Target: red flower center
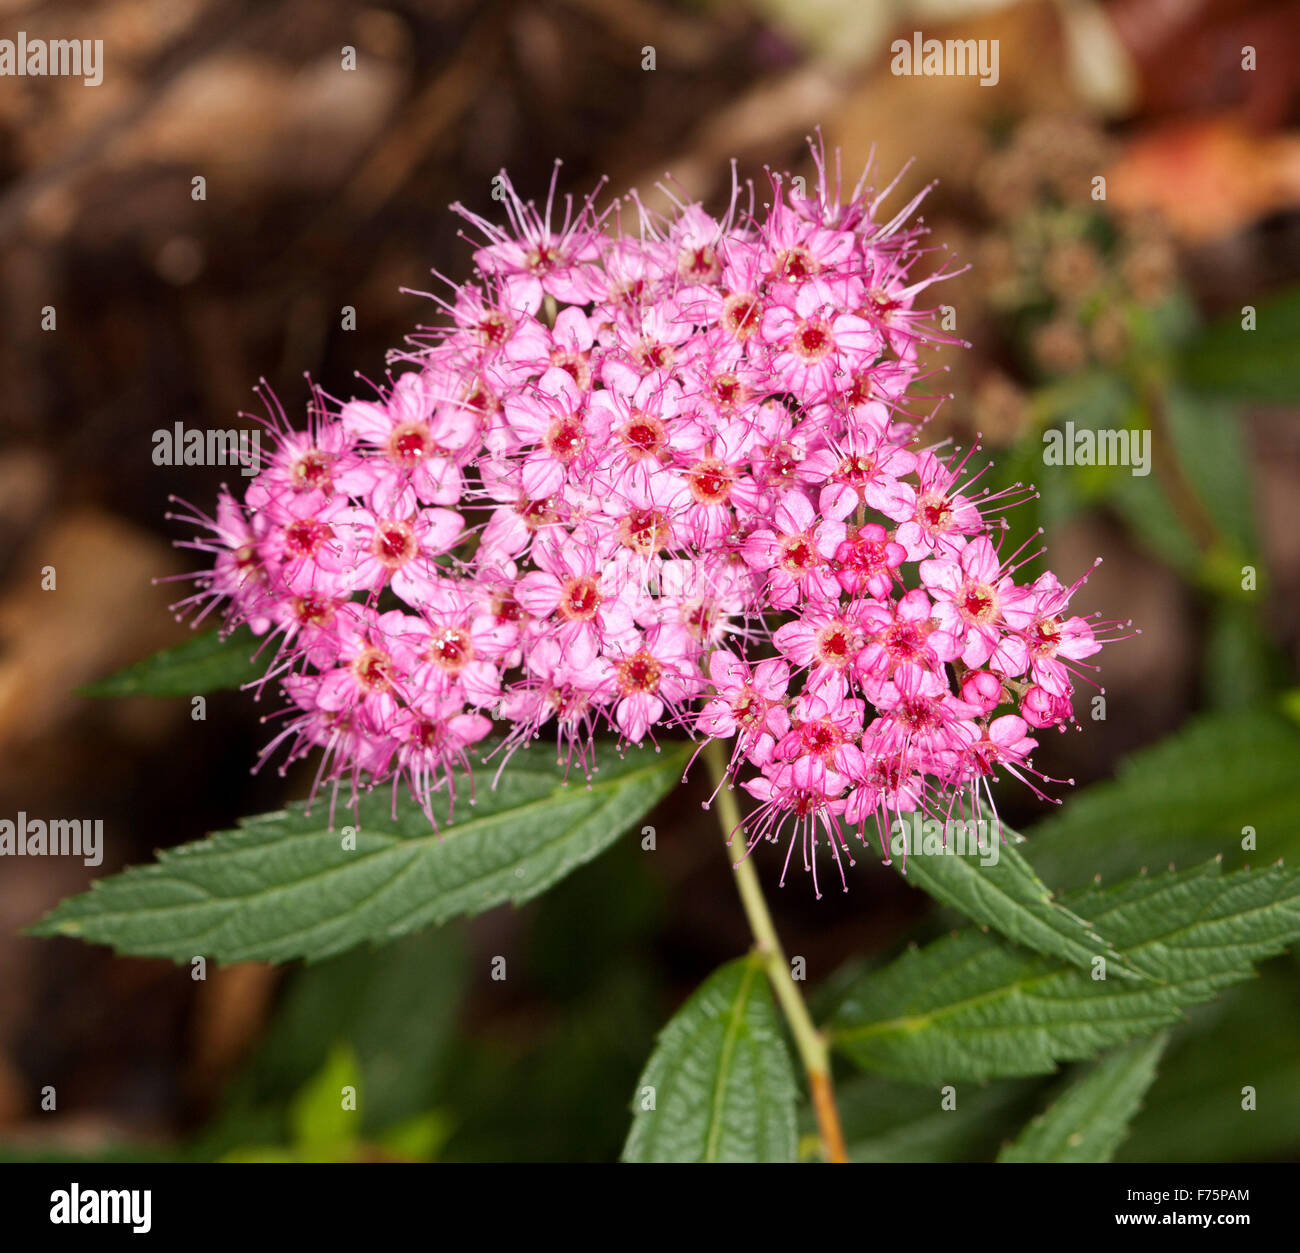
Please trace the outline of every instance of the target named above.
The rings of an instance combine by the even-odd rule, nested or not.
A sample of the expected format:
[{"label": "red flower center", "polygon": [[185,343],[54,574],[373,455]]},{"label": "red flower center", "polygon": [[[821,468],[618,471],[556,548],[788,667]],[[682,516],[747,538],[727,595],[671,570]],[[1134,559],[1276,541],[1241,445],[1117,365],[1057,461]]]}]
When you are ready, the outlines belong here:
[{"label": "red flower center", "polygon": [[828,720],[818,720],[802,724],[800,728],[800,738],[806,750],[811,754],[824,757],[832,753],[844,743],[845,736],[838,726]]},{"label": "red flower center", "polygon": [[492,311],[485,315],[478,325],[478,332],[483,345],[490,347],[498,347],[505,342],[509,332],[511,324],[509,319],[499,311]]},{"label": "red flower center", "polygon": [[925,639],[929,631],[916,622],[901,620],[891,625],[885,633],[883,644],[894,663],[909,661],[921,656],[926,651]]},{"label": "red flower center", "polygon": [[1052,616],[1040,620],[1034,624],[1031,645],[1035,655],[1042,657],[1052,657],[1061,643],[1061,622],[1059,617]]},{"label": "red flower center", "polygon": [[963,588],[958,604],[962,616],[974,625],[985,625],[997,617],[998,605],[998,598],[995,590],[987,584],[979,583],[967,583]]},{"label": "red flower center", "polygon": [[815,363],[826,357],[834,347],[834,341],[829,324],[825,320],[818,318],[800,322],[796,328],[793,339],[793,350],[806,362]]},{"label": "red flower center", "polygon": [[952,521],[952,505],[947,497],[938,493],[926,493],[921,499],[918,505],[919,519],[925,528],[932,531],[945,530]]},{"label": "red flower center", "polygon": [[316,627],[326,626],[333,619],[335,606],[333,600],[309,595],[305,597],[295,597],[292,603],[295,617],[301,624]]},{"label": "red flower center", "polygon": [[814,647],[814,656],[819,663],[837,669],[843,668],[851,661],[856,651],[853,633],[845,623],[836,620],[818,631]]},{"label": "red flower center", "polygon": [[875,473],[876,464],[873,458],[863,453],[845,456],[835,471],[835,478],[848,484],[859,486],[866,484]]},{"label": "red flower center", "polygon": [[662,673],[662,666],[650,653],[643,649],[630,657],[618,663],[616,669],[620,690],[626,695],[654,693],[658,689]]},{"label": "red flower center", "polygon": [[661,511],[653,509],[641,509],[632,511],[618,522],[617,533],[621,543],[642,555],[650,555],[667,547],[671,535],[666,515]]},{"label": "red flower center", "polygon": [[757,330],[760,312],[759,302],[752,294],[735,294],[726,298],[723,306],[722,323],[727,332],[741,340],[746,340]]},{"label": "red flower center", "polygon": [[550,269],[558,259],[558,253],[549,243],[539,242],[532,247],[526,255],[525,262],[528,269],[535,273],[542,273]]},{"label": "red flower center", "polygon": [[767,456],[765,468],[768,481],[789,483],[794,481],[803,454],[787,441],[780,444],[770,446],[764,450]]},{"label": "red flower center", "polygon": [[730,409],[743,402],[746,397],[746,391],[740,380],[735,374],[727,373],[715,377],[712,382],[712,390],[715,400],[722,409]]},{"label": "red flower center", "polygon": [[411,527],[407,523],[396,521],[380,522],[376,530],[372,544],[372,552],[384,566],[390,569],[396,569],[408,562],[419,550]]},{"label": "red flower center", "polygon": [[644,341],[637,354],[640,363],[647,369],[661,369],[666,370],[671,368],[675,359],[675,351],[672,346],[653,341]]},{"label": "red flower center", "polygon": [[586,433],[581,422],[577,417],[570,416],[554,420],[547,431],[543,443],[547,450],[558,460],[567,464],[579,454],[586,444]]},{"label": "red flower center", "polygon": [[809,277],[817,272],[818,266],[815,260],[805,248],[798,246],[781,251],[776,257],[775,274],[795,281]]},{"label": "red flower center", "polygon": [[678,273],[687,282],[701,282],[716,278],[721,272],[714,249],[708,246],[694,248],[687,248],[680,253],[678,260]]},{"label": "red flower center", "polygon": [[732,700],[732,715],[740,726],[751,726],[760,721],[764,714],[767,702],[751,688],[747,686]]},{"label": "red flower center", "polygon": [[563,587],[557,612],[564,618],[573,621],[590,621],[594,619],[603,600],[599,591],[597,579],[593,576],[583,576],[569,580]]},{"label": "red flower center", "polygon": [[535,500],[521,499],[516,505],[516,510],[531,532],[558,521],[559,514],[553,509],[553,498],[548,497]]},{"label": "red flower center", "polygon": [[734,472],[732,468],[718,458],[705,458],[698,462],[688,473],[687,479],[690,490],[695,500],[699,503],[713,505],[726,503],[729,498]]},{"label": "red flower center", "polygon": [[778,565],[786,572],[796,578],[803,577],[819,564],[818,555],[810,537],[806,533],[784,538],[781,542]]},{"label": "red flower center", "polygon": [[580,390],[585,392],[590,388],[591,373],[586,354],[575,351],[558,349],[551,352],[550,362],[553,367],[561,369],[568,373]]},{"label": "red flower center", "polygon": [[391,460],[400,465],[409,468],[419,463],[428,453],[431,441],[427,426],[423,423],[405,423],[395,428],[388,441],[388,453]]},{"label": "red flower center", "polygon": [[328,491],[333,483],[330,467],[333,459],[317,449],[310,449],[294,462],[291,472],[291,480],[295,489],[299,491],[314,489]]},{"label": "red flower center", "polygon": [[658,456],[667,444],[667,433],[663,423],[654,416],[636,412],[619,432],[620,438],[636,457]]},{"label": "red flower center", "polygon": [[515,622],[520,620],[523,612],[521,607],[513,597],[498,596],[493,599],[493,614],[499,623]]},{"label": "red flower center", "polygon": [[334,533],[328,524],[310,519],[301,519],[293,522],[285,530],[285,548],[290,557],[311,557]]},{"label": "red flower center", "polygon": [[427,654],[428,658],[445,671],[456,674],[475,657],[471,636],[465,628],[451,626],[438,629],[431,638]]},{"label": "red flower center", "polygon": [[391,688],[392,665],[390,656],[381,649],[370,647],[362,651],[352,662],[352,670],[359,684],[373,692],[382,692]]}]

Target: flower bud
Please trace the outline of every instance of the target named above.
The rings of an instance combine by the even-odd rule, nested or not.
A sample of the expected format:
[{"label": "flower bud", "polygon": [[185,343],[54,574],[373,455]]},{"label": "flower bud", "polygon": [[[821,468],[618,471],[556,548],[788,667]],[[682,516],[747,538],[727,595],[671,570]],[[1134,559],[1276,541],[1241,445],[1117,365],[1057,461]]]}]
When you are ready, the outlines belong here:
[{"label": "flower bud", "polygon": [[1032,726],[1039,729],[1047,728],[1065,720],[1070,714],[1069,701],[1062,697],[1055,696],[1039,686],[1032,686],[1025,692],[1021,705],[1021,716]]},{"label": "flower bud", "polygon": [[999,677],[988,671],[975,671],[968,674],[962,682],[961,694],[964,701],[979,708],[981,712],[987,714],[1003,702],[1004,695],[1002,682]]}]

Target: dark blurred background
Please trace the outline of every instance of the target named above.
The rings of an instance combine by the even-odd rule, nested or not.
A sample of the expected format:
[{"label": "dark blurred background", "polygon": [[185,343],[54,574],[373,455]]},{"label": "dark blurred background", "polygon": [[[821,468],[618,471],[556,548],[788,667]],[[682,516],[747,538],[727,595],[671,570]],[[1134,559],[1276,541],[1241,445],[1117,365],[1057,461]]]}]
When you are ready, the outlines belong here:
[{"label": "dark blurred background", "polygon": [[[1110,618],[1134,618],[1144,633],[1103,653],[1107,719],[1045,744],[1040,767],[1087,785],[1197,716],[1246,708],[1292,690],[1300,644],[1300,426],[1295,405],[1300,257],[1300,7],[1266,0],[999,3],[971,0],[544,0],[540,3],[128,0],[92,4],[0,2],[0,37],[103,38],[104,81],[0,78],[0,812],[103,818],[106,862],[93,872],[74,859],[7,859],[0,866],[0,1138],[11,1152],[222,1153],[291,1142],[313,1083],[340,1038],[393,1089],[374,1138],[422,1112],[410,1139],[364,1150],[398,1156],[602,1158],[618,1152],[633,1084],[658,1027],[699,979],[748,942],[698,786],[657,811],[658,852],[621,846],[541,902],[300,974],[249,964],[191,981],[187,970],[17,933],[88,880],[306,792],[303,777],[251,776],[264,710],[243,694],[210,697],[207,721],[191,722],[187,701],[90,702],[75,688],[185,635],[152,578],[188,568],[165,515],[172,492],[207,507],[224,471],[154,466],[152,432],[173,425],[231,427],[264,376],[291,412],[302,411],[308,374],[335,396],[349,396],[419,322],[434,320],[429,269],[463,279],[470,263],[450,200],[496,218],[490,179],[504,165],[523,195],[542,197],[557,156],[563,189],[585,192],[601,175],[654,201],[664,172],[712,206],[725,202],[732,156],[748,178],[769,165],[809,172],[805,136],[819,125],[853,178],[872,150],[888,176],[912,158],[893,205],[937,178],[923,211],[934,241],[974,268],[936,291],[974,348],[935,357],[949,371],[936,433],[983,437],[998,477],[1036,479],[1044,495],[1017,515],[1018,527],[1047,526],[1052,567],[1069,579],[1106,557],[1079,600]],[[848,960],[887,953],[925,920],[924,901],[887,870],[861,863],[851,894],[816,901],[802,880],[771,896],[785,940],[819,983]],[[1149,482],[1083,468],[1044,471],[1040,432],[1050,422],[1126,425],[1135,416],[1165,449]],[[998,38],[1000,81],[892,76],[888,43],[919,29],[928,37]],[[1027,827],[1047,808],[1004,788],[1005,817]],[[487,977],[495,953],[518,955],[508,983]],[[1241,565],[1262,571],[1257,594],[1240,595]],[[1256,341],[1239,330],[1244,305],[1261,311]],[[58,1112],[40,1112],[42,1085],[57,1086]],[[1089,197],[1094,175],[1106,176],[1106,201]]]}]

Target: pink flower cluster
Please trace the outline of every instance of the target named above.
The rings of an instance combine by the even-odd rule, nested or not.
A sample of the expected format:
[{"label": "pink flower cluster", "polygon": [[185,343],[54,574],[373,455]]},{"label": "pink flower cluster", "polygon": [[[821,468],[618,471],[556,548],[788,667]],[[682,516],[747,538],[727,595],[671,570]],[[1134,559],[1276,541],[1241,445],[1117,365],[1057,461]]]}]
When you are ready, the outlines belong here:
[{"label": "pink flower cluster", "polygon": [[810,868],[824,839],[843,873],[847,834],[916,810],[979,802],[996,768],[1024,777],[1036,730],[1070,719],[1073,676],[1101,644],[1088,621],[1067,613],[1072,591],[1049,573],[1022,585],[996,542],[998,500],[955,452],[918,443],[923,423],[907,409],[923,369],[917,350],[935,335],[916,299],[937,276],[917,277],[923,230],[909,221],[917,201],[883,221],[864,178],[846,198],[816,149],[817,187],[772,175],[772,206],[744,212],[738,187],[722,221],[690,203],[664,221],[633,198],[639,229],[623,232],[619,205],[598,214],[591,198],[556,221],[554,188],[543,213],[504,183],[507,229],[453,205],[481,234],[473,278],[440,300],[447,324],[414,336],[373,398],[336,402],[316,393],[303,431],[272,407],[273,452],[240,501],[226,492],[197,547],[215,556],[193,602],[224,604],[227,621],[277,641],[269,676],[287,695],[286,722],[267,751],[286,746],[289,761],[323,747],[321,778],[359,788],[404,781],[425,808],[498,723],[504,754],[545,731],[580,765],[602,724],[630,744],[653,738],[657,728],[732,739],[731,769],[762,805],[750,829],[754,840],[793,830]]}]

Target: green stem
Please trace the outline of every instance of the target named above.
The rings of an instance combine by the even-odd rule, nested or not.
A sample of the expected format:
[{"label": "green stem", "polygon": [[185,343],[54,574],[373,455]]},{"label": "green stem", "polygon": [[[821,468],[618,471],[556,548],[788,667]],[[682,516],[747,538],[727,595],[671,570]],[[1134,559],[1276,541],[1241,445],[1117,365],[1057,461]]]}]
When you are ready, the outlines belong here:
[{"label": "green stem", "polygon": [[805,1070],[825,1157],[830,1162],[841,1163],[849,1161],[834,1097],[828,1045],[822,1033],[816,1028],[794,979],[772,919],[754,866],[747,854],[739,805],[727,778],[727,758],[723,741],[711,740],[703,751],[717,793],[715,803],[721,828],[729,840],[729,850],[741,903],[755,941],[755,946],[791,1032]]}]

